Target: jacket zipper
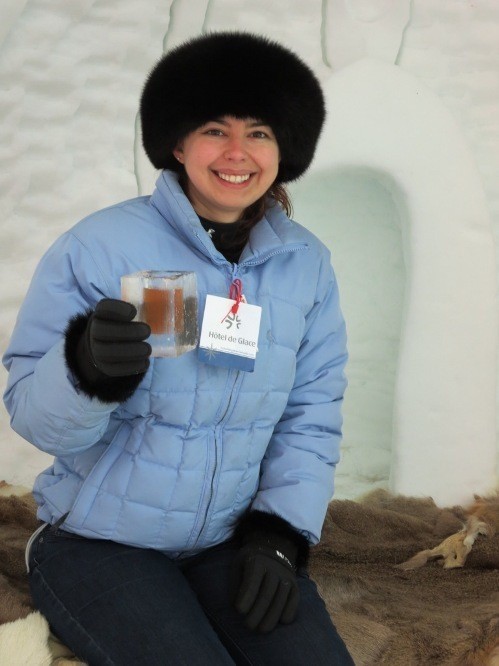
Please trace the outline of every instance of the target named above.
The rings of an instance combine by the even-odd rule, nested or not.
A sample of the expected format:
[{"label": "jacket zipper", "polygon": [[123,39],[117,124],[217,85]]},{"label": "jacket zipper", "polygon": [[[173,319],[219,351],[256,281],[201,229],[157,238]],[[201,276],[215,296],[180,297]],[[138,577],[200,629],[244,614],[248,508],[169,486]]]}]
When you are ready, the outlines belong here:
[{"label": "jacket zipper", "polygon": [[[205,506],[203,520],[201,527],[198,532],[192,547],[193,548],[197,545],[201,538],[206,525],[214,493],[214,484],[218,466],[218,458],[220,443],[217,437],[217,430],[225,418],[231,406],[235,387],[240,374],[239,369],[235,374],[226,407],[222,415],[217,422],[214,429],[215,454],[214,459],[214,464],[211,473],[210,486],[207,500]],[[232,263],[230,275],[231,285],[236,279],[240,269],[249,266],[256,266],[264,263],[273,256],[307,248],[307,244],[300,244],[272,251],[257,260],[244,262],[242,264]]]},{"label": "jacket zipper", "polygon": [[218,466],[218,456],[220,447],[220,443],[217,434],[217,430],[225,418],[231,406],[235,387],[240,374],[240,370],[236,370],[224,412],[215,425],[214,430],[214,440],[215,444],[214,459],[214,464],[211,473],[210,486],[207,500],[205,506],[203,521],[192,547],[196,546],[200,539],[205,528],[214,493],[214,484]]}]

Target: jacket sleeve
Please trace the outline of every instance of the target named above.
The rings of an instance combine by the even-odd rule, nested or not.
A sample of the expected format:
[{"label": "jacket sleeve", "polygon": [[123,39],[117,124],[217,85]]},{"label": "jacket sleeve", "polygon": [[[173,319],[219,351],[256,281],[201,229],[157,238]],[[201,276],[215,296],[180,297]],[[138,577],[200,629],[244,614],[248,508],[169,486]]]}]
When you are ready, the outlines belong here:
[{"label": "jacket sleeve", "polygon": [[288,521],[292,526],[307,537],[312,544],[318,543],[328,504],[333,495],[335,466],[339,460],[342,422],[341,410],[346,383],[344,370],[347,359],[345,323],[341,312],[336,279],[328,259],[320,270],[315,302],[307,316],[305,331],[297,355],[296,376],[285,410],[275,428],[262,463],[259,488],[252,505],[252,509],[276,514]]},{"label": "jacket sleeve", "polygon": [[68,232],[54,243],[39,263],[19,313],[11,339],[2,361],[9,373],[4,401],[11,418],[11,426],[17,433],[43,451],[56,456],[83,451],[97,442],[107,428],[110,414],[118,405],[89,398],[79,391],[74,377],[66,365],[64,351],[64,332],[71,317],[94,307],[96,302],[111,292],[89,253],[77,238]]}]

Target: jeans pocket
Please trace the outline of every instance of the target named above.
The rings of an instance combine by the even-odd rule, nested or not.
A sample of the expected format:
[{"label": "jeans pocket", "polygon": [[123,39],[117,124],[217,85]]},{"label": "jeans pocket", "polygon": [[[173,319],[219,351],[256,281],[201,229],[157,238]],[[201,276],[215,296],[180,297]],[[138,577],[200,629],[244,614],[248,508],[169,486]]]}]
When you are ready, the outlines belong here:
[{"label": "jeans pocket", "polygon": [[85,540],[85,537],[64,530],[58,527],[57,523],[54,525],[44,524],[39,527],[30,538],[27,545],[25,553],[26,569],[29,574],[43,560],[45,548],[57,542],[62,543],[65,541]]}]

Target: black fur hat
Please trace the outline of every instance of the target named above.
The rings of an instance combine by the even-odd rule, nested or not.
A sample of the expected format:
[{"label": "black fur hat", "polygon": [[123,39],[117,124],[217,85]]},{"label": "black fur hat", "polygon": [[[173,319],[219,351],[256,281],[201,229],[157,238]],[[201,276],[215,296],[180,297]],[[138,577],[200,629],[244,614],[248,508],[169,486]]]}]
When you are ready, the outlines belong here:
[{"label": "black fur hat", "polygon": [[144,86],[140,107],[143,143],[147,155],[156,168],[178,170],[182,168],[171,154],[179,140],[201,125],[224,115],[261,120],[271,127],[276,137],[281,157],[277,182],[291,181],[301,176],[310,165],[325,117],[324,97],[319,83],[312,71],[301,59],[288,49],[269,39],[247,33],[223,32],[194,38],[173,49],[160,60],[150,74]]}]

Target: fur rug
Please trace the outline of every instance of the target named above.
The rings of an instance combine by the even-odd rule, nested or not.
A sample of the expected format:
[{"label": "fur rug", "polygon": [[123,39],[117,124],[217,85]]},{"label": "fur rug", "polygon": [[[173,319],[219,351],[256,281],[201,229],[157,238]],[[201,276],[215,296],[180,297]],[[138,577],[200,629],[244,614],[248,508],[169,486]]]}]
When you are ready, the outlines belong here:
[{"label": "fur rug", "polygon": [[49,626],[44,617],[32,607],[25,564],[24,551],[29,537],[38,525],[36,517],[36,505],[28,490],[21,487],[14,487],[0,480],[0,665],[9,666],[85,666],[50,633]]},{"label": "fur rug", "polygon": [[[392,496],[383,491],[375,491],[359,501],[333,501],[330,505],[321,543],[315,548],[311,563],[311,575],[316,581],[337,627],[348,646],[357,666],[429,666],[499,666],[499,495],[477,501],[483,503],[494,527],[494,510],[497,521],[495,529],[491,528],[486,535],[478,536],[457,568],[445,569],[430,557],[406,560],[417,551],[427,552],[452,535],[473,533],[476,519],[475,504],[469,511],[459,507],[439,510],[431,500]],[[454,559],[453,545],[443,544],[439,556],[444,563]]]},{"label": "fur rug", "polygon": [[[480,499],[470,508],[438,509],[431,499],[413,499],[376,491],[357,501],[334,500],[330,504],[321,543],[311,551],[310,572],[318,586],[336,625],[352,653],[356,666],[499,666],[499,495]],[[25,489],[18,490],[0,481],[0,663],[12,666],[76,666],[79,662],[51,636],[46,621],[31,605],[24,562],[24,546],[37,525],[33,499]]]}]

